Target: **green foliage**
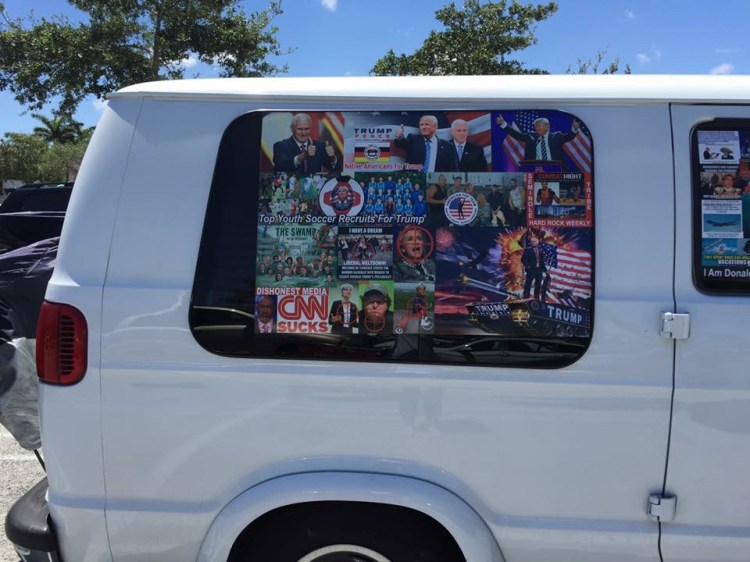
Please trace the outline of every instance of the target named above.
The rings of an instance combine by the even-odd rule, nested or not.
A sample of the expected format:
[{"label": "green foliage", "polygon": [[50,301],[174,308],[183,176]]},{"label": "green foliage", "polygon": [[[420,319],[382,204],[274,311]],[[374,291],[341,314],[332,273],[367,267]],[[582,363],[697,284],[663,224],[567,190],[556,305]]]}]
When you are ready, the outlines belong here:
[{"label": "green foliage", "polygon": [[39,165],[39,177],[45,182],[62,182],[71,180],[76,176],[88,144],[89,139],[83,138],[77,142],[61,144],[57,143],[51,145],[41,158]]},{"label": "green foliage", "polygon": [[76,174],[92,134],[92,129],[85,129],[75,141],[62,143],[58,142],[48,143],[42,136],[35,134],[6,133],[0,143],[0,180],[11,179],[19,179],[27,183],[39,180],[43,182],[60,182],[69,181]]},{"label": "green foliage", "polygon": [[11,179],[18,179],[29,182],[39,179],[39,164],[43,155],[48,148],[44,140],[36,136],[16,133],[6,133],[0,143],[0,180]]},{"label": "green foliage", "polygon": [[267,8],[249,14],[244,11],[241,0],[67,0],[89,17],[82,23],[75,23],[62,16],[48,19],[11,19],[0,3],[0,89],[12,91],[18,102],[39,110],[54,97],[61,97],[60,115],[71,115],[84,97],[92,93],[102,99],[105,94],[132,83],[184,77],[185,69],[181,62],[191,57],[219,67],[222,76],[255,76],[272,75],[286,70],[267,61],[269,56],[282,54],[272,20],[281,13],[281,0],[271,0]]},{"label": "green foliage", "polygon": [[71,116],[61,116],[49,118],[39,114],[32,114],[32,117],[41,122],[43,126],[38,126],[34,128],[33,133],[44,140],[49,144],[54,143],[66,144],[67,143],[74,143],[80,140],[84,134],[83,123],[76,121]]},{"label": "green foliage", "polygon": [[[597,51],[593,59],[583,60],[577,58],[577,68],[574,70],[570,65],[565,73],[569,74],[614,74],[620,72],[620,60],[618,56],[612,61],[604,66],[605,62],[606,50],[602,51]],[[632,69],[627,63],[622,71],[623,74],[632,74]]]},{"label": "green foliage", "polygon": [[397,75],[487,75],[510,74],[544,74],[543,69],[525,68],[522,62],[511,57],[514,53],[537,43],[534,31],[534,24],[547,18],[557,11],[557,4],[553,2],[535,5],[523,5],[514,0],[510,3],[506,0],[484,3],[480,0],[466,0],[461,8],[452,3],[436,11],[435,17],[446,28],[441,31],[432,31],[422,46],[410,55],[396,55],[392,49],[375,63],[370,73],[378,76]]}]

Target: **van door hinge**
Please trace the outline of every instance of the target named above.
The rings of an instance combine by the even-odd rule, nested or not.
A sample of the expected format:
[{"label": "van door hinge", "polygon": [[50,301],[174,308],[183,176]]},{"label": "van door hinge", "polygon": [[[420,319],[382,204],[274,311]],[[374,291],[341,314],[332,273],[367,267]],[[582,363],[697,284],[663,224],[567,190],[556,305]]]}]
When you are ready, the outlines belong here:
[{"label": "van door hinge", "polygon": [[653,521],[662,522],[669,522],[674,520],[676,512],[676,507],[677,497],[675,496],[666,497],[659,494],[651,494],[648,499],[647,514]]},{"label": "van door hinge", "polygon": [[680,313],[664,312],[661,316],[661,328],[660,332],[662,337],[670,339],[687,339],[690,334],[690,313]]}]

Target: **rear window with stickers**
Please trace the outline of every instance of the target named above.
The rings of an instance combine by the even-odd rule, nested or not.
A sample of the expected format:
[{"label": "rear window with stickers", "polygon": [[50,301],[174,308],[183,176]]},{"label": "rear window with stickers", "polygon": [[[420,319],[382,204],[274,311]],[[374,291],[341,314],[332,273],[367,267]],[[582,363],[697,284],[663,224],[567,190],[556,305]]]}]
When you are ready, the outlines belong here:
[{"label": "rear window with stickers", "polygon": [[693,217],[694,279],[697,287],[702,291],[719,294],[750,294],[750,121],[722,119],[701,125],[693,131],[692,145],[694,210]]},{"label": "rear window with stickers", "polygon": [[254,112],[233,121],[222,139],[208,205],[191,306],[190,325],[198,342],[212,352],[233,356],[476,364],[527,367],[562,367],[581,357],[590,342],[593,322],[593,137],[583,122],[567,112],[519,109],[498,111],[452,111]]}]

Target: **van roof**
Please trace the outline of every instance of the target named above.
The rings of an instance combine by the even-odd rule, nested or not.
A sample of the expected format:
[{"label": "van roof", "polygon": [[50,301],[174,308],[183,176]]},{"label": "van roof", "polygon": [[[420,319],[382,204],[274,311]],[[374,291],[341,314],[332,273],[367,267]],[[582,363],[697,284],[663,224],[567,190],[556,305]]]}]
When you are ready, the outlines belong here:
[{"label": "van roof", "polygon": [[338,103],[349,101],[360,103],[417,99],[451,105],[459,101],[475,103],[505,101],[565,101],[569,103],[598,101],[607,103],[626,102],[750,103],[750,76],[680,75],[632,75],[536,75],[449,77],[330,77],[220,78],[158,81],[129,86],[109,95],[109,99],[128,97],[150,97],[207,100],[211,99],[269,101],[279,102],[285,99],[329,102],[335,98]]}]

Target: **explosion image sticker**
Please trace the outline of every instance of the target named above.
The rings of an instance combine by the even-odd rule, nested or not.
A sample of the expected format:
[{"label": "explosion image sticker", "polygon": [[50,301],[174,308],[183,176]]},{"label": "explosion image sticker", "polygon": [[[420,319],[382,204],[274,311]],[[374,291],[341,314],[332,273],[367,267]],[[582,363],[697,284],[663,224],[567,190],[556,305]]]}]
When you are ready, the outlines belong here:
[{"label": "explosion image sticker", "polygon": [[508,335],[532,334],[537,335],[587,335],[590,330],[592,260],[590,231],[586,229],[570,229],[542,230],[526,228],[474,228],[459,229],[441,228],[436,232],[437,248],[436,255],[437,275],[435,298],[436,330],[440,333],[478,334],[489,333]]}]

